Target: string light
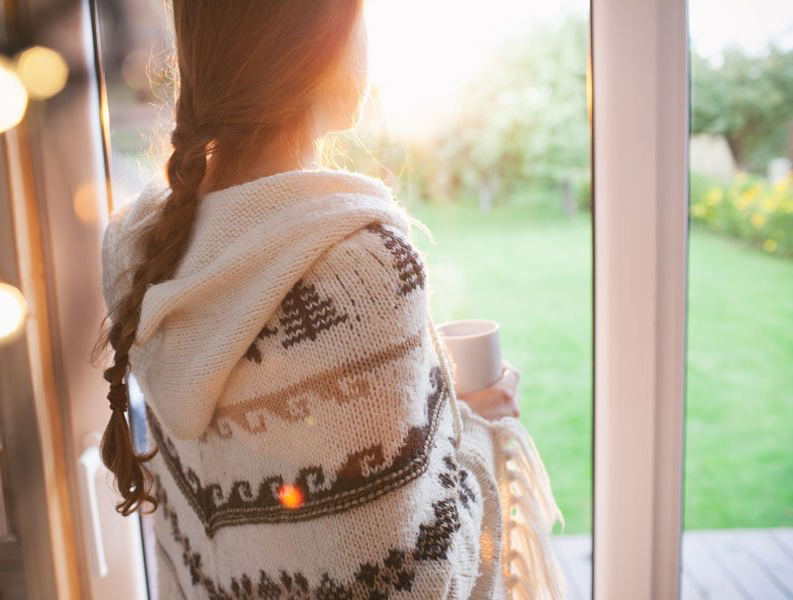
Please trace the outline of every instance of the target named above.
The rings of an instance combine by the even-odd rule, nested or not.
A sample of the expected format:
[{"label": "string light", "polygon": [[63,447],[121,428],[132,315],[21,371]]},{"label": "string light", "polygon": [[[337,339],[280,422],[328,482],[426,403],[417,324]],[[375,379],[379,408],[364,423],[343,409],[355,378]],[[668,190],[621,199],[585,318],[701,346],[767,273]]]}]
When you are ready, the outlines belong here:
[{"label": "string light", "polygon": [[17,59],[17,73],[26,88],[31,98],[38,99],[46,99],[55,95],[63,89],[68,77],[68,68],[64,59],[57,51],[41,46],[34,46],[22,52]]},{"label": "string light", "polygon": [[15,71],[12,64],[0,56],[0,133],[1,133],[17,125],[22,119],[25,113],[28,102],[28,93],[23,83]]},{"label": "string light", "polygon": [[21,292],[14,286],[4,283],[0,283],[0,344],[7,343],[17,338],[21,332],[27,316],[27,304]]}]

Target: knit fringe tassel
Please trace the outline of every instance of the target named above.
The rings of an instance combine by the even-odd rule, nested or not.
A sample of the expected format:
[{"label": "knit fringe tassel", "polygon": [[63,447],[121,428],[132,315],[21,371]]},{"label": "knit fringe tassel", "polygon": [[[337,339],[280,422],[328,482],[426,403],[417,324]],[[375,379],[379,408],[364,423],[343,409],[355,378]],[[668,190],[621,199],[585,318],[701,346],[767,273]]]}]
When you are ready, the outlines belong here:
[{"label": "knit fringe tassel", "polygon": [[[524,427],[514,418],[504,417],[490,423],[498,455],[496,459],[499,465],[498,483],[502,506],[504,530],[501,560],[508,600],[563,600],[566,584],[562,571],[554,556],[550,541],[550,533],[556,520],[560,521],[564,529],[564,518],[554,499],[548,474],[533,440]],[[451,364],[434,323],[430,320],[429,329],[447,387],[453,416],[456,449],[460,447],[462,436],[462,418],[454,388]]]},{"label": "knit fringe tassel", "polygon": [[531,437],[518,420],[511,418],[503,418],[493,422],[494,433],[499,443],[501,473],[499,479],[500,493],[503,509],[504,537],[502,561],[508,600],[555,600],[564,598],[566,583],[559,564],[556,560],[550,542],[550,533],[556,520],[564,526],[564,518],[554,499],[548,475],[539,453]]}]

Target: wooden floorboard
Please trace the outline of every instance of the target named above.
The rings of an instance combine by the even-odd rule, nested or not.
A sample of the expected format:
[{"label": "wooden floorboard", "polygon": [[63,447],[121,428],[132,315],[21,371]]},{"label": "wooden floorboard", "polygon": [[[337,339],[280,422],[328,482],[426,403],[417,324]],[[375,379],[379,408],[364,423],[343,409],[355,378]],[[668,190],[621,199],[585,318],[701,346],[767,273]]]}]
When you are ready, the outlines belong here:
[{"label": "wooden floorboard", "polygon": [[740,534],[735,530],[697,532],[697,537],[701,539],[721,567],[726,576],[732,579],[745,598],[760,598],[764,600],[785,600],[786,596],[768,575],[767,571],[759,566],[743,544]]},{"label": "wooden floorboard", "polygon": [[773,532],[775,536],[775,539],[779,544],[785,554],[793,561],[793,528],[786,528],[784,529],[774,529]]},{"label": "wooden floorboard", "polygon": [[[682,542],[683,566],[681,576],[681,600],[793,600],[793,528],[772,529],[702,530],[685,531]],[[591,576],[592,568],[591,537],[587,535],[561,535],[552,537],[554,550],[561,564],[568,582],[568,598],[572,600],[589,600],[592,596]]]},{"label": "wooden floorboard", "polygon": [[761,529],[752,529],[750,530],[739,530],[738,534],[743,545],[758,565],[766,572],[769,577],[788,598],[793,598],[793,560],[780,546],[776,540],[776,534],[773,530]]},{"label": "wooden floorboard", "polygon": [[591,536],[587,534],[581,535],[566,535],[553,537],[555,547],[559,548],[557,553],[564,568],[569,590],[566,598],[573,599],[589,600],[592,596],[592,553]]}]

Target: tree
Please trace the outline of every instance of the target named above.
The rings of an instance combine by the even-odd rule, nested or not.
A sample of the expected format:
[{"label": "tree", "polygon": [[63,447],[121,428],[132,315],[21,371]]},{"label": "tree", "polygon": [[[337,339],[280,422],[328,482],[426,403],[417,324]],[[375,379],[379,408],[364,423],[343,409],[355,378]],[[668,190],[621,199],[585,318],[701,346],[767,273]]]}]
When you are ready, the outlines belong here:
[{"label": "tree", "polygon": [[498,193],[512,191],[527,182],[548,184],[558,189],[566,207],[571,204],[571,188],[587,178],[589,163],[589,131],[586,102],[587,27],[585,20],[570,16],[555,28],[535,30],[523,40],[513,42],[493,59],[462,100],[462,110],[450,127],[437,137],[438,160],[453,172],[450,180],[479,196],[481,204],[488,205]]},{"label": "tree", "polygon": [[793,121],[793,50],[783,51],[771,45],[766,56],[750,56],[738,48],[728,48],[723,52],[721,65],[717,65],[696,54],[692,55],[692,133],[706,133],[724,136],[737,164],[741,169],[762,172],[771,157],[788,155],[793,162],[793,150],[788,139]]}]

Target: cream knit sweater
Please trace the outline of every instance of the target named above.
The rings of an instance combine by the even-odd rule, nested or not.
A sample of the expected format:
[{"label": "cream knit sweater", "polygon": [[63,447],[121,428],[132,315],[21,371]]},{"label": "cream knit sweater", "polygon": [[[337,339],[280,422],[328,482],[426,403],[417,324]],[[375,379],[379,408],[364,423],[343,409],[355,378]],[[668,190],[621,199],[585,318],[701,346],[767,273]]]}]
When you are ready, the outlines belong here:
[{"label": "cream knit sweater", "polygon": [[[448,365],[428,313],[426,269],[410,241],[410,219],[381,181],[345,172],[295,170],[207,194],[201,201],[192,242],[173,279],[151,286],[145,294],[130,366],[146,398],[150,437],[160,450],[152,464],[159,507],[155,514],[159,598],[262,599],[481,599],[561,597],[562,583],[546,537],[558,513],[544,468],[530,438],[514,418],[491,423],[474,415],[453,393]],[[114,211],[103,242],[103,279],[106,303],[112,307],[128,289],[131,275],[123,271],[137,262],[136,235],[156,213],[166,192],[150,185],[137,202]]]}]

